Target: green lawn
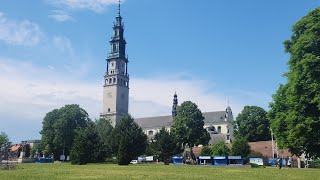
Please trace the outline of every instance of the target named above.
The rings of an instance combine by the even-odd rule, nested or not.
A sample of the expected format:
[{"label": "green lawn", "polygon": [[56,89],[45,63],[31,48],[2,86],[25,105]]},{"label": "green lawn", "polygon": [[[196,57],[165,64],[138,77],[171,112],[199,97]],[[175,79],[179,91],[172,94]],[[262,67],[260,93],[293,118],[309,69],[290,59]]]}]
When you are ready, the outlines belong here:
[{"label": "green lawn", "polygon": [[236,167],[224,167],[202,166],[177,166],[171,165],[167,166],[161,165],[134,165],[124,166],[100,164],[93,164],[80,166],[72,165],[65,163],[60,164],[57,163],[53,164],[21,164],[18,169],[8,171],[0,170],[0,180],[11,179],[19,179],[23,180],[32,179],[228,179],[232,180],[245,179],[250,179],[261,180],[265,179],[272,180],[279,179],[283,180],[292,179],[309,179],[316,180],[320,179],[320,169],[292,169],[284,168],[280,170],[272,167],[264,168]]}]

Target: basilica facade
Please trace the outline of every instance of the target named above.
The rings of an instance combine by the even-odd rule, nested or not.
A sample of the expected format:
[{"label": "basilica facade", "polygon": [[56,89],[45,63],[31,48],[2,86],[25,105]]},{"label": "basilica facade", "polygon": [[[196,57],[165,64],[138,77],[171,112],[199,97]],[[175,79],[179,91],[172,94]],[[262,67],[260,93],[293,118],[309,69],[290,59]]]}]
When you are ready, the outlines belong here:
[{"label": "basilica facade", "polygon": [[[204,128],[209,132],[211,139],[209,142],[209,146],[219,142],[231,143],[234,139],[233,134],[233,128],[232,121],[234,120],[231,108],[229,106],[224,110],[220,111],[206,112],[202,113],[204,120]],[[173,114],[165,116],[160,116],[141,118],[136,118],[135,121],[139,126],[141,126],[145,133],[148,137],[150,139],[154,138],[154,135],[160,131],[164,126],[169,132],[173,124],[173,119],[176,114],[176,108],[178,104],[177,94],[174,95],[172,113]]]},{"label": "basilica facade", "polygon": [[[119,2],[118,13],[113,28],[114,33],[109,42],[110,44],[110,51],[107,57],[107,68],[104,76],[103,97],[103,105],[101,117],[111,120],[112,125],[115,126],[124,115],[128,114],[129,94],[129,89],[128,58],[126,54],[126,41],[124,37],[124,26],[120,12],[120,4]],[[233,124],[232,126],[233,116],[231,108],[229,106],[225,109],[227,110],[202,113],[204,117],[204,126],[210,134],[211,138],[209,144],[213,144],[222,141],[228,143],[232,142],[233,138]],[[135,122],[142,127],[146,135],[151,139],[164,126],[169,132],[172,125],[173,118],[176,114],[176,109],[178,105],[178,101],[177,94],[174,95],[173,103],[172,114],[167,116],[163,116],[140,118],[135,119]]]}]

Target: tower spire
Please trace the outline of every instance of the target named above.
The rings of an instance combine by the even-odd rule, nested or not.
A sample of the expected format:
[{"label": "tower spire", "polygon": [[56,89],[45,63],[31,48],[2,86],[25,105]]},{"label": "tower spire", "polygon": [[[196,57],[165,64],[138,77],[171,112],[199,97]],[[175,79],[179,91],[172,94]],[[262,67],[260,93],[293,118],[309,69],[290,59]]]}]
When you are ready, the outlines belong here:
[{"label": "tower spire", "polygon": [[118,16],[122,15],[121,14],[121,0],[119,0],[118,7]]},{"label": "tower spire", "polygon": [[176,110],[178,105],[178,101],[177,94],[175,91],[173,102],[172,111],[172,117],[175,117],[176,115]]}]

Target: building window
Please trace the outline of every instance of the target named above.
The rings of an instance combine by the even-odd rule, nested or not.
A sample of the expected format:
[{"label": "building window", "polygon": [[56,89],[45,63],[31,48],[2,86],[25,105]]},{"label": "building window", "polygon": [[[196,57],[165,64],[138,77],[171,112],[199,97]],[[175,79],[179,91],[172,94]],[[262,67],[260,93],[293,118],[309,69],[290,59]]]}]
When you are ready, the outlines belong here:
[{"label": "building window", "polygon": [[110,108],[108,108],[108,112],[110,112]]},{"label": "building window", "polygon": [[153,131],[149,131],[148,135],[151,136],[153,136]]},{"label": "building window", "polygon": [[221,133],[221,126],[218,126],[218,133]]},{"label": "building window", "polygon": [[214,126],[210,126],[206,129],[208,129],[208,131],[215,131],[215,130]]},{"label": "building window", "polygon": [[227,140],[230,140],[230,135],[227,135]]}]

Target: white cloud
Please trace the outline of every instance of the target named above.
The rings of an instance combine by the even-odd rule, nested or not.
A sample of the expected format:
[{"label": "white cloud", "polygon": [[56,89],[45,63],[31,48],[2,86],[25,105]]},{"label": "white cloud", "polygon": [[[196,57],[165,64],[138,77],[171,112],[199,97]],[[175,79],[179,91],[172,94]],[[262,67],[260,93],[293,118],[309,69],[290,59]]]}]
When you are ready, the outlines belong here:
[{"label": "white cloud", "polygon": [[28,46],[32,46],[37,45],[40,41],[43,35],[43,34],[39,27],[36,23],[30,22],[29,20],[17,21],[9,19],[1,12],[0,13],[0,40],[1,40],[9,44],[16,45]]},{"label": "white cloud", "polygon": [[52,42],[54,47],[55,48],[62,53],[66,53],[70,55],[68,56],[74,57],[75,55],[73,46],[71,42],[68,38],[60,36],[55,36],[52,38]]},{"label": "white cloud", "polygon": [[118,4],[118,0],[49,0],[49,2],[57,7],[67,8],[75,10],[90,10],[99,13],[104,11],[107,6],[111,5]]},{"label": "white cloud", "polygon": [[59,22],[63,22],[70,21],[74,20],[70,14],[65,11],[59,10],[54,10],[50,16],[49,14],[49,18],[51,18]]}]

